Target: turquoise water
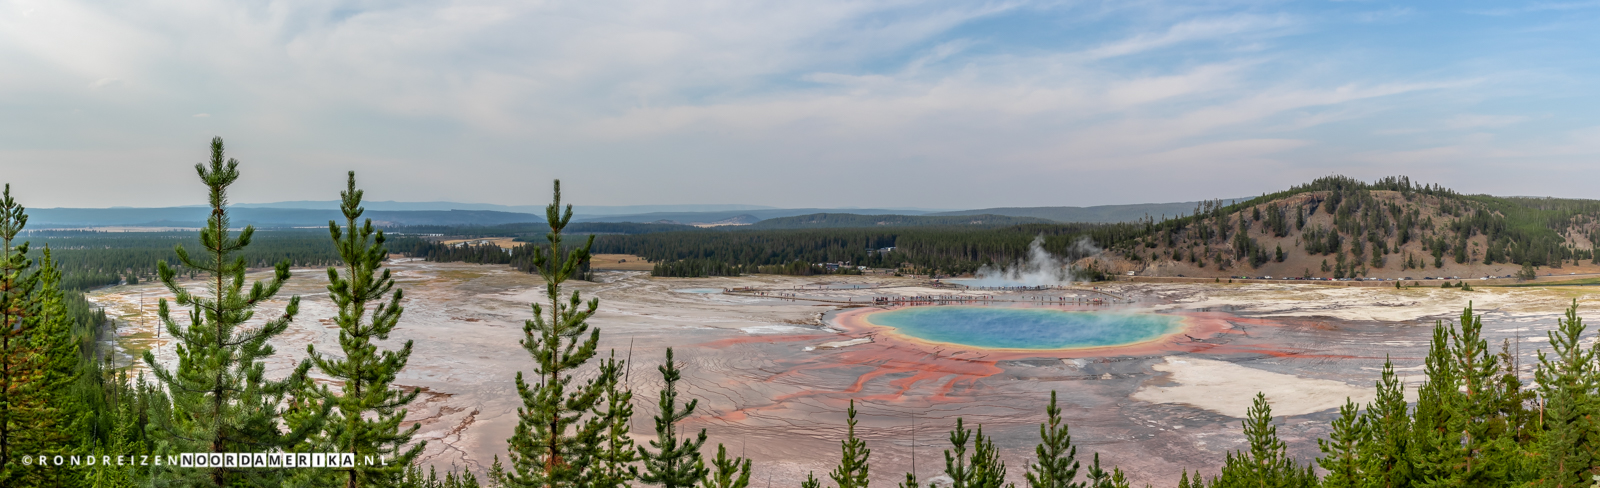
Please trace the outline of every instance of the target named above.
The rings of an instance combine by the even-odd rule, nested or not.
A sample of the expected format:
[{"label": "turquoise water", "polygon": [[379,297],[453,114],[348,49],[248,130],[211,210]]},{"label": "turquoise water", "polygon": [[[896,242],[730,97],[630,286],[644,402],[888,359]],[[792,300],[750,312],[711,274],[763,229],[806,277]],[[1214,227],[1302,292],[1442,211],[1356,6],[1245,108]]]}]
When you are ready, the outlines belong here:
[{"label": "turquoise water", "polygon": [[1113,346],[1140,342],[1178,331],[1182,326],[1180,317],[1150,314],[1124,314],[1068,311],[1043,309],[948,306],[906,308],[870,314],[866,320],[876,325],[892,327],[905,335],[929,341],[989,348],[1022,349],[1057,349]]}]

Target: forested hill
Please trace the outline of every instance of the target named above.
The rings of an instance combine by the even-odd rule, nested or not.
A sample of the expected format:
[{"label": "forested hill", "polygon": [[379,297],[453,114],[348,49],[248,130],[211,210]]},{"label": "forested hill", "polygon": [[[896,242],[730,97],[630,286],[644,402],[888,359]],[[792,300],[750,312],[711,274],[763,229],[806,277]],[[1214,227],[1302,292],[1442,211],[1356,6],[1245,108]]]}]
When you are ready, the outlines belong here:
[{"label": "forested hill", "polygon": [[1030,241],[1043,235],[1045,250],[1075,258],[1083,255],[1082,238],[1100,249],[1099,271],[1157,276],[1303,276],[1328,277],[1504,276],[1526,270],[1595,263],[1595,242],[1600,239],[1600,201],[1464,195],[1435,185],[1417,185],[1405,177],[1391,177],[1370,183],[1332,175],[1300,186],[1239,202],[1201,202],[1182,217],[1113,224],[1030,224],[1003,226],[877,225],[883,217],[840,216],[839,222],[859,218],[860,226],[799,229],[750,228],[717,232],[666,232],[628,236],[601,236],[597,252],[636,254],[657,262],[693,262],[702,269],[751,270],[764,266],[846,261],[876,267],[907,267],[959,275],[984,265],[1010,263],[1025,255]]},{"label": "forested hill", "polygon": [[1051,222],[1048,220],[1029,217],[1015,217],[989,214],[956,216],[869,215],[863,215],[844,213],[818,213],[812,214],[763,220],[750,226],[753,229],[784,229],[907,226],[985,226],[994,227]]},{"label": "forested hill", "polygon": [[1231,205],[1202,204],[1186,217],[1159,222],[1146,222],[1147,231],[1139,238],[1114,244],[1120,255],[1143,274],[1312,276],[1337,278],[1361,276],[1400,277],[1415,275],[1502,276],[1531,268],[1593,264],[1600,200],[1513,198],[1462,194],[1434,185],[1415,185],[1406,177],[1392,177],[1369,183],[1334,175],[1283,191]]}]

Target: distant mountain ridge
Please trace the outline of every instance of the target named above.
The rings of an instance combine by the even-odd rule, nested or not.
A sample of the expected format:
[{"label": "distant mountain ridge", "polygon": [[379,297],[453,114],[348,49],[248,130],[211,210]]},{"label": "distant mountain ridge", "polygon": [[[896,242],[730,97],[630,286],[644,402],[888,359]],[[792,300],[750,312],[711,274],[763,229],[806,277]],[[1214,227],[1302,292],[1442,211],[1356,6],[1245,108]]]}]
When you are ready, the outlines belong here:
[{"label": "distant mountain ridge", "polygon": [[[769,206],[734,204],[680,204],[676,205],[646,205],[600,206],[574,205],[575,215],[628,215],[658,212],[716,212],[775,209]],[[369,210],[414,211],[476,210],[532,214],[542,216],[546,209],[545,205],[508,205],[435,201],[425,202],[366,201],[363,206]],[[337,210],[341,202],[329,200],[325,201],[297,201],[233,204],[231,208],[259,208]]]},{"label": "distant mountain ridge", "polygon": [[1048,220],[1039,218],[1006,216],[990,214],[949,216],[868,215],[840,213],[819,213],[805,215],[775,218],[760,221],[748,227],[754,229],[791,229],[818,228],[910,226],[1003,226],[1038,223],[1053,223]]},{"label": "distant mountain ridge", "polygon": [[[811,208],[779,208],[737,204],[689,205],[580,206],[574,208],[575,222],[631,222],[640,223],[665,222],[689,225],[736,225],[755,224],[767,220],[809,215],[896,216],[888,220],[830,218],[828,225],[849,221],[877,227],[879,221],[896,223],[881,225],[912,225],[901,223],[920,221],[909,217],[921,216],[938,217],[979,216],[1001,217],[1060,222],[1125,222],[1137,220],[1148,214],[1153,217],[1189,215],[1199,202],[1096,206],[1090,207],[1015,207],[933,212],[926,209],[899,208],[837,209]],[[485,226],[544,221],[544,207],[444,202],[408,202],[376,201],[366,203],[367,216],[384,225],[427,226]],[[33,226],[68,227],[161,226],[189,227],[203,225],[207,209],[201,205],[157,208],[34,208],[29,211]],[[320,226],[340,218],[335,201],[293,201],[233,205],[233,223],[240,225],[255,225],[259,227],[291,227]],[[770,225],[795,225],[788,223],[775,223]],[[1024,223],[1036,220],[1017,220]]]},{"label": "distant mountain ridge", "polygon": [[[73,209],[69,208],[29,209],[31,227],[97,227],[120,226],[191,227],[203,226],[210,210],[203,207]],[[449,226],[472,225],[480,226],[539,221],[543,219],[543,215],[477,210],[413,211],[368,210],[364,216],[381,225],[442,225]],[[288,227],[325,226],[331,220],[339,220],[344,217],[336,210],[265,208],[246,208],[234,208],[230,211],[231,221],[233,225],[254,225],[260,227]]]},{"label": "distant mountain ridge", "polygon": [[[1199,202],[1175,202],[1165,203],[1110,205],[1083,207],[1005,207],[932,213],[924,214],[930,216],[950,216],[987,214],[1020,217],[1030,217],[1065,223],[1107,223],[1132,222],[1148,216],[1159,221],[1164,216],[1169,218],[1192,214]],[[1225,205],[1247,200],[1243,198],[1223,199]]]},{"label": "distant mountain ridge", "polygon": [[645,223],[665,221],[687,224],[708,224],[748,215],[761,220],[819,213],[834,213],[860,215],[919,215],[927,212],[908,209],[837,209],[801,208],[799,209],[766,209],[742,211],[704,212],[658,212],[629,215],[609,215],[605,216],[575,215],[574,221],[591,222],[634,222]]}]

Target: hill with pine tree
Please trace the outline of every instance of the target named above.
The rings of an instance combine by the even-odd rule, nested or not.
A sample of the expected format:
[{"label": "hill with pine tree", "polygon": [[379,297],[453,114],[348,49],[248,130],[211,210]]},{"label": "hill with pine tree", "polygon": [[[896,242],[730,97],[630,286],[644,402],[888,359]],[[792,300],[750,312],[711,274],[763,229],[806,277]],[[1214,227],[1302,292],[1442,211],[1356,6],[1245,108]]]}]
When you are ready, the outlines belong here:
[{"label": "hill with pine tree", "polygon": [[1294,188],[1229,205],[1218,202],[1201,202],[1190,215],[1158,222],[1146,220],[1143,235],[1112,244],[1118,258],[1117,268],[1148,276],[1230,276],[1321,277],[1325,278],[1455,276],[1463,277],[1502,276],[1594,264],[1600,201],[1587,200],[1466,195],[1435,185],[1416,185],[1407,177],[1391,177],[1368,183],[1341,176],[1329,176]]}]

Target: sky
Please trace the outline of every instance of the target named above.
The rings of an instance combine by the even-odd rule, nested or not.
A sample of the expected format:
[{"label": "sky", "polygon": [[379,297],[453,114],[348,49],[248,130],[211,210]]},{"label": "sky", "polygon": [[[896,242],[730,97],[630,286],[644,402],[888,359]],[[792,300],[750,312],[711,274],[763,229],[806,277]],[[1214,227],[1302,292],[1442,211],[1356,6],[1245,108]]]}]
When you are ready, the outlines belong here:
[{"label": "sky", "polygon": [[205,203],[193,165],[206,159],[210,137],[221,136],[242,166],[233,202],[333,200],[353,169],[369,199],[530,205],[548,202],[550,179],[562,178],[566,201],[583,205],[698,204],[732,203],[789,207],[880,207],[965,208],[1126,204],[1259,195],[1335,173],[1367,180],[1397,174],[1471,193],[1600,199],[1600,1],[1077,1],[741,0],[411,1],[0,0],[0,178],[27,207],[177,206]]}]

